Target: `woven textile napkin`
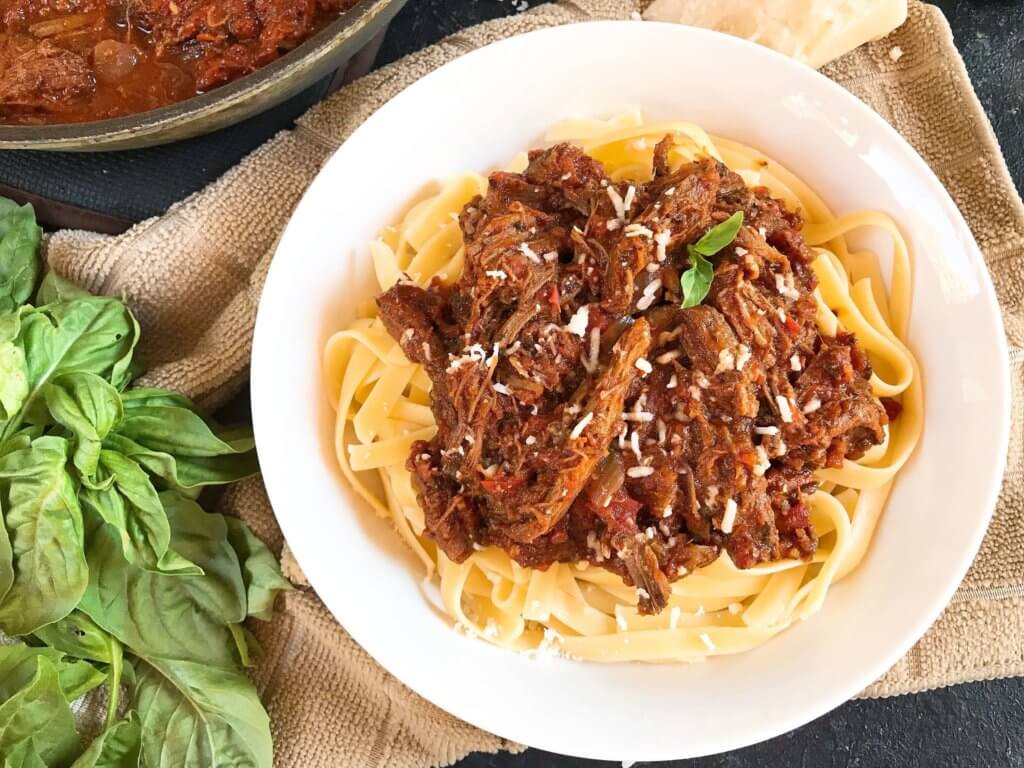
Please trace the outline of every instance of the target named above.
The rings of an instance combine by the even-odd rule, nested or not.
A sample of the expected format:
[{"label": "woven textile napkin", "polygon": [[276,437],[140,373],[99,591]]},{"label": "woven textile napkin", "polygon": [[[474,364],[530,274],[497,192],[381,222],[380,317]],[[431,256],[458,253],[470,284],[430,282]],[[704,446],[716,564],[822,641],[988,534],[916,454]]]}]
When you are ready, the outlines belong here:
[{"label": "woven textile napkin", "polygon": [[[142,352],[151,365],[145,382],[178,389],[213,408],[237,393],[246,379],[257,303],[276,240],[303,191],[335,148],[373,111],[424,74],[476,47],[528,30],[593,18],[627,18],[643,8],[630,0],[577,0],[548,4],[459,33],[357,81],[301,118],[294,130],[281,133],[208,188],[117,238],[76,231],[57,232],[48,240],[47,257],[52,267],[93,291],[125,296],[144,327]],[[1022,415],[1024,411],[1024,210],[940,10],[912,1],[908,22],[886,39],[862,47],[827,67],[826,73],[875,109],[909,140],[938,174],[963,212],[986,257],[997,290],[1010,343],[1015,404],[1008,470],[994,521],[976,562],[950,606],[917,647],[863,695],[878,696],[912,692],[969,680],[1024,674],[1024,475],[1022,471]],[[420,768],[451,763],[470,751],[520,748],[450,717],[402,686],[355,644],[306,585],[280,601],[274,622],[252,627],[265,651],[254,677],[272,719],[278,765],[299,767]],[[224,511],[244,517],[278,554],[285,546],[259,479],[231,487],[222,501]],[[302,586],[301,572],[285,550],[285,573]],[[904,53],[895,62],[889,53],[897,45]]]}]

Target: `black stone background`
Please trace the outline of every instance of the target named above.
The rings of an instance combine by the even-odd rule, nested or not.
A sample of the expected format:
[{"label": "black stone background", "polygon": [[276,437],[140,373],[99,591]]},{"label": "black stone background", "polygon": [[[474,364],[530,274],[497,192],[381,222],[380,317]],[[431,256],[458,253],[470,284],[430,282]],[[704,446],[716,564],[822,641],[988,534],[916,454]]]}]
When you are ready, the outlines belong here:
[{"label": "black stone background", "polygon": [[[659,764],[668,768],[721,768],[802,767],[867,768],[925,766],[985,767],[1024,766],[1024,679],[970,683],[916,695],[877,700],[852,701],[800,729],[759,745],[713,757]],[[137,152],[88,155],[0,152],[0,182],[133,221],[155,214],[215,178],[316,101],[323,90],[322,84],[264,115],[217,134],[180,145]],[[932,0],[947,14],[976,90],[994,126],[1018,190],[1024,188],[1024,0]],[[377,61],[385,64],[476,22],[520,12],[526,0],[412,0],[390,26]],[[521,755],[470,755],[456,768],[618,768],[619,763],[581,760],[530,749]],[[559,707],[572,705],[572,691],[557,703],[538,702],[538,706],[549,706],[555,718]],[[629,745],[629,733],[622,732],[623,745]]]}]

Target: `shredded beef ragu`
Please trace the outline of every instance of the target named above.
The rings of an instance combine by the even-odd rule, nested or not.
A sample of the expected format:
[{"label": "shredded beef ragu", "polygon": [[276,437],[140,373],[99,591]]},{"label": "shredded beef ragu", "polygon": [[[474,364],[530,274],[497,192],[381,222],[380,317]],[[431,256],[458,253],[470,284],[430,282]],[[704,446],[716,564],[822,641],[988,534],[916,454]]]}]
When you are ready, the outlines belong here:
[{"label": "shredded beef ragu", "polygon": [[[612,571],[638,588],[640,612],[656,613],[666,606],[672,581],[714,560],[724,548],[740,569],[782,557],[807,558],[818,546],[805,498],[815,490],[813,471],[858,457],[882,440],[888,411],[869,391],[870,364],[852,336],[822,337],[816,327],[815,281],[799,218],[761,188],[750,189],[723,164],[707,159],[670,171],[667,138],[656,148],[653,180],[645,184],[611,183],[600,164],[569,144],[532,152],[525,173],[492,173],[487,194],[468,203],[460,217],[466,252],[464,273],[453,286],[400,283],[378,298],[382,319],[409,359],[424,365],[431,379],[437,437],[414,445],[408,462],[424,508],[427,533],[453,561],[464,561],[477,546],[499,546],[523,566],[545,568],[554,562],[587,561]],[[733,243],[715,257],[715,278],[703,305],[681,310],[680,275],[689,265],[685,246],[738,210],[745,222]]]}]

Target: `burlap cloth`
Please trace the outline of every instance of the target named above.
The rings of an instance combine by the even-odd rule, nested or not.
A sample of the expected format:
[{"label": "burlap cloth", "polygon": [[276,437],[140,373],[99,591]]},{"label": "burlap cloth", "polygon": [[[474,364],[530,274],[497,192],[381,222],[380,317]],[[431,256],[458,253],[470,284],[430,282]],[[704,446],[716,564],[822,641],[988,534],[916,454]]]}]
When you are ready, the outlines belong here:
[{"label": "burlap cloth", "polygon": [[[372,112],[422,75],[472,49],[524,31],[591,18],[625,18],[640,9],[629,0],[578,0],[542,5],[524,13],[471,28],[367,76],[302,117],[295,129],[279,135],[205,190],[117,238],[65,230],[49,239],[47,255],[51,266],[94,291],[125,296],[141,320],[149,382],[182,390],[211,407],[233,396],[246,379],[257,303],[276,239],[305,188],[334,149]],[[914,1],[906,24],[886,39],[863,47],[829,66],[826,73],[873,107],[915,146],[953,195],[985,254],[998,293],[1009,338],[1015,403],[1008,471],[995,517],[978,558],[951,604],[918,646],[863,695],[878,696],[912,692],[963,681],[1024,674],[1024,477],[1022,473],[1022,416],[1024,405],[1024,210],[940,10]],[[420,768],[451,763],[468,752],[519,748],[450,717],[403,687],[351,640],[307,586],[281,600],[274,622],[253,626],[265,652],[254,676],[272,720],[278,766]],[[222,502],[227,511],[244,517],[278,554],[285,546],[261,484],[256,478],[231,488]],[[286,573],[301,584],[302,574],[285,552]],[[889,51],[898,44],[904,55],[893,62]]]}]

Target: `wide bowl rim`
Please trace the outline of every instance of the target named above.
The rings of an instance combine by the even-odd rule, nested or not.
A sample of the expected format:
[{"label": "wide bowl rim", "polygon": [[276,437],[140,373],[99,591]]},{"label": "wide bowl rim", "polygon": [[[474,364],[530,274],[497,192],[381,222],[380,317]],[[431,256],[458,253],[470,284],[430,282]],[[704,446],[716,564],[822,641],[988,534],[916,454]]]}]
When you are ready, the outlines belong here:
[{"label": "wide bowl rim", "polygon": [[[379,18],[385,24],[408,0],[362,0],[357,4],[300,44],[268,64],[213,90],[159,108],[105,120],[28,126],[0,124],[0,149],[45,150],[63,150],[101,149],[141,140],[158,141],[161,134],[175,127],[209,120],[213,122],[265,94],[272,94],[265,107],[286,96],[273,97],[282,81],[302,80],[355,46],[364,44]],[[216,122],[215,128],[222,127],[232,121],[226,123]]]},{"label": "wide bowl rim", "polygon": [[[477,702],[462,701],[440,689],[429,673],[393,653],[382,659],[365,625],[343,624],[352,637],[403,683],[436,705],[473,724],[504,737],[547,750],[597,759],[663,760],[695,757],[747,746],[798,727],[838,706],[880,677],[920,639],[949,602],[973,560],[993,514],[1005,465],[1009,434],[1010,379],[1005,335],[996,295],[982,255],[961,213],[933,171],[902,136],[859,99],[820,73],[752,43],[705,30],[655,22],[595,21],[537,30],[475,50],[420,79],[361,125],[328,163],[311,186],[281,240],[269,272],[257,316],[252,369],[252,398],[257,447],[264,464],[264,475],[270,500],[284,506],[296,501],[301,494],[289,493],[285,462],[276,463],[283,453],[271,446],[274,403],[263,385],[275,365],[273,320],[266,299],[284,278],[299,237],[294,225],[305,202],[326,189],[333,162],[340,168],[348,145],[356,146],[364,135],[376,129],[405,94],[431,88],[450,67],[471,67],[493,49],[520,46],[524,38],[564,38],[563,43],[594,28],[671,30],[683,42],[687,35],[723,47],[723,52],[742,49],[747,55],[762,57],[797,80],[804,79],[842,103],[899,148],[902,158],[948,214],[950,223],[963,238],[965,254],[973,267],[981,266],[979,299],[983,302],[985,322],[998,333],[992,341],[998,353],[999,380],[993,383],[993,404],[998,416],[998,431],[992,444],[995,455],[971,537],[964,541],[958,560],[949,564],[948,579],[929,596],[912,629],[904,629],[873,662],[849,675],[845,683],[823,692],[812,704],[756,723],[746,723],[742,735],[715,743],[703,742],[697,747],[676,745],[667,752],[665,748],[639,745],[626,754],[567,740],[560,741],[532,734],[520,724],[497,719],[494,712],[481,710]],[[314,587],[328,584],[327,566],[311,556],[315,535],[303,531],[297,516],[276,513],[287,540]],[[340,599],[327,598],[329,608],[337,619]]]}]

